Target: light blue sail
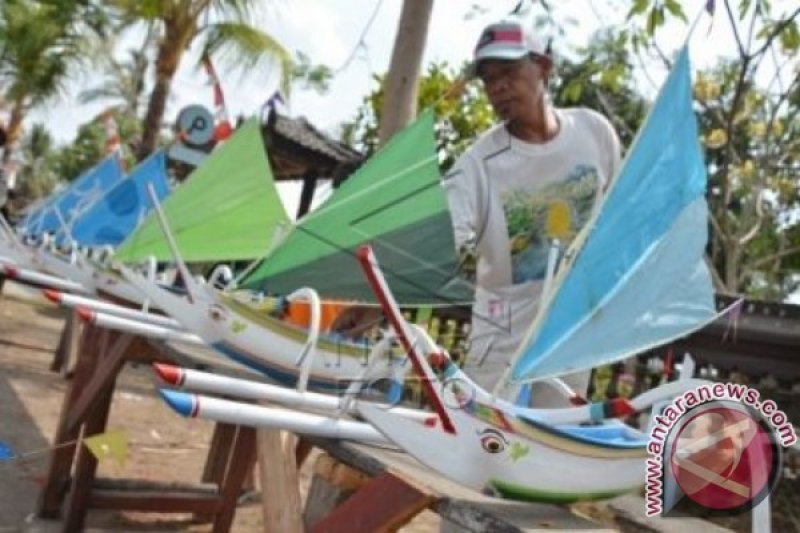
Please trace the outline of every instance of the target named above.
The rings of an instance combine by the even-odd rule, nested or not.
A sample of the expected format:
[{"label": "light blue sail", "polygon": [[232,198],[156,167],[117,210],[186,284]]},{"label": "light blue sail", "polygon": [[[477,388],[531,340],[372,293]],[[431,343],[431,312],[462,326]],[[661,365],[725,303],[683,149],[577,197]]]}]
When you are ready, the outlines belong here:
[{"label": "light blue sail", "polygon": [[61,216],[64,221],[69,221],[100,198],[125,176],[116,155],[111,155],[93,167],[82,174],[66,188],[55,195],[34,212],[28,215],[20,224],[22,233],[28,235],[39,235],[46,232],[55,232],[62,228]]},{"label": "light blue sail", "polygon": [[711,278],[704,261],[707,236],[706,171],[698,139],[698,130],[692,106],[691,80],[688,53],[685,48],[680,54],[596,219],[586,230],[586,237],[555,286],[552,298],[521,348],[511,373],[511,381],[519,382],[553,376],[612,362],[668,342],[700,328],[716,316]]},{"label": "light blue sail", "polygon": [[166,157],[163,150],[156,152],[138,165],[127,178],[120,181],[104,195],[68,224],[70,237],[80,245],[92,247],[106,245],[117,246],[139,225],[152,208],[148,193],[148,185],[152,185],[157,197],[162,201],[170,192],[166,168]]}]

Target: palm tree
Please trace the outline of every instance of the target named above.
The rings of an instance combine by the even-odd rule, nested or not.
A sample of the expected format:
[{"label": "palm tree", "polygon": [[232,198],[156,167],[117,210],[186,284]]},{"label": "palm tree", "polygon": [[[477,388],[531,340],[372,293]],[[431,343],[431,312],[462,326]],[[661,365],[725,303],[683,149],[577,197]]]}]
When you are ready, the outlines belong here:
[{"label": "palm tree", "polygon": [[[30,109],[64,92],[67,81],[88,58],[87,51],[92,49],[91,33],[86,31],[86,25],[94,25],[96,6],[88,2],[70,2],[66,0],[5,0],[0,6],[0,88],[3,98],[10,109],[10,118],[6,128],[8,137],[7,146],[12,147],[21,134],[22,125],[26,114]],[[10,158],[12,150],[7,148],[3,156],[4,162]],[[101,29],[101,24],[94,29]]]},{"label": "palm tree", "polygon": [[150,96],[144,121],[142,141],[138,151],[139,158],[144,158],[154,150],[162,121],[173,78],[182,61],[184,54],[197,39],[202,39],[202,51],[210,55],[218,54],[230,61],[230,65],[253,71],[265,60],[279,59],[282,69],[283,79],[288,81],[291,68],[289,54],[275,39],[250,24],[253,10],[260,2],[256,0],[111,0],[118,7],[123,21],[131,24],[143,22],[155,30],[158,36],[154,87]]},{"label": "palm tree", "polygon": [[386,95],[381,112],[381,121],[379,127],[379,145],[383,144],[391,138],[393,134],[400,130],[413,120],[416,115],[417,95],[421,64],[426,42],[429,23],[434,0],[405,0],[399,22],[390,65],[386,80]]},{"label": "palm tree", "polygon": [[147,55],[148,45],[140,49],[129,49],[127,60],[120,61],[109,55],[106,59],[106,78],[100,85],[80,92],[78,96],[79,101],[84,104],[99,100],[113,100],[121,102],[123,112],[132,117],[138,117],[144,94],[146,74],[149,63]]},{"label": "palm tree", "polygon": [[18,184],[17,193],[28,201],[45,196],[52,190],[57,180],[48,161],[53,155],[53,140],[43,124],[36,123],[32,127],[22,139],[19,149],[19,154],[22,164],[18,176]]}]

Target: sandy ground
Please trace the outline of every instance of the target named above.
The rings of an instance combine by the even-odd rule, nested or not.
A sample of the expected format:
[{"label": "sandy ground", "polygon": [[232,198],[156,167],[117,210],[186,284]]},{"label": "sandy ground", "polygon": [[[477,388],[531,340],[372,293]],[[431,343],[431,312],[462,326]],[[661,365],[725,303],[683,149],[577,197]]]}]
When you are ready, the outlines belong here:
[{"label": "sandy ground", "polygon": [[[62,377],[49,369],[65,313],[32,292],[7,282],[0,298],[0,442],[10,447],[21,459],[13,461],[0,461],[0,533],[16,531],[35,532],[60,531],[60,523],[38,519],[34,516],[36,504],[49,463],[51,448],[67,383]],[[127,365],[119,378],[107,431],[125,430],[129,443],[129,457],[123,466],[109,459],[100,463],[98,476],[196,483],[200,478],[213,427],[209,421],[179,418],[156,397],[154,379],[149,368]],[[192,523],[190,515],[163,515],[90,511],[86,522],[88,531],[210,531],[210,525]],[[263,531],[259,498],[250,498],[238,508],[232,531],[246,533]],[[431,512],[426,512],[415,519],[403,531],[419,533],[439,530],[439,517]],[[309,482],[313,456],[302,470],[301,494],[304,498]]]}]

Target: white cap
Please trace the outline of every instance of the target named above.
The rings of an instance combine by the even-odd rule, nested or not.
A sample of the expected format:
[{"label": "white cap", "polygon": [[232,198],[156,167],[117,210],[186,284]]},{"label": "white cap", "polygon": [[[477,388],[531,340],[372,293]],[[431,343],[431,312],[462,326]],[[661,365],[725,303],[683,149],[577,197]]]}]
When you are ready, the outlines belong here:
[{"label": "white cap", "polygon": [[483,31],[474,49],[473,60],[468,72],[471,77],[477,73],[477,66],[481,60],[490,58],[512,60],[521,58],[531,53],[546,56],[550,56],[550,51],[534,33],[531,28],[528,28],[516,20],[504,20],[487,26]]}]

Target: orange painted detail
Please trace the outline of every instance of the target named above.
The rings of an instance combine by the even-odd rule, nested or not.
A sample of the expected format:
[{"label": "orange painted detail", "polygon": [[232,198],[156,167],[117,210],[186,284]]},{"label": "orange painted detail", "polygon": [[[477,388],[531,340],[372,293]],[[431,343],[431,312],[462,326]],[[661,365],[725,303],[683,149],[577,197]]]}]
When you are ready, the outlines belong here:
[{"label": "orange painted detail", "polygon": [[[320,331],[329,331],[337,318],[343,311],[351,307],[353,304],[349,302],[339,302],[332,301],[321,303]],[[306,328],[310,327],[311,317],[311,310],[309,302],[292,302],[288,304],[288,309],[284,320],[294,325]]]}]

